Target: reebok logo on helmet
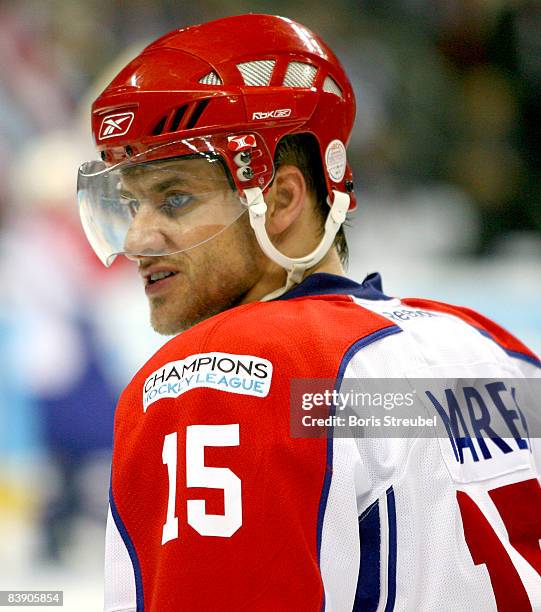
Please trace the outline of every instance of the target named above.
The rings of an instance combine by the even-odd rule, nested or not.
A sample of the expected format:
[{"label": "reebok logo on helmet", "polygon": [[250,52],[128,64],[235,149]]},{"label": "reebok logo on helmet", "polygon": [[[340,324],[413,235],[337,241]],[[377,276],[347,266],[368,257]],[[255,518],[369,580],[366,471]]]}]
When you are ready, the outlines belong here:
[{"label": "reebok logo on helmet", "polygon": [[124,112],[111,115],[104,118],[100,127],[99,134],[99,139],[101,140],[117,136],[121,136],[127,133],[130,128],[134,118],[134,112]]},{"label": "reebok logo on helmet", "polygon": [[285,118],[291,115],[292,110],[290,109],[279,109],[266,112],[254,112],[252,116],[252,120],[259,120],[273,118],[271,119]]}]

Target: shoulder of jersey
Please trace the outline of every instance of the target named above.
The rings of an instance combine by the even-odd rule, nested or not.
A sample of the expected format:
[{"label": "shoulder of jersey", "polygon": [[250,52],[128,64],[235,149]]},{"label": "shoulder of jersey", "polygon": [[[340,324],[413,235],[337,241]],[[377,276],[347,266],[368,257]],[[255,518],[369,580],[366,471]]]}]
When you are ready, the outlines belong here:
[{"label": "shoulder of jersey", "polygon": [[[144,365],[133,380],[144,378],[164,364],[195,355],[215,352],[255,356],[284,364],[295,364],[294,370],[317,376],[332,375],[344,352],[353,343],[387,328],[395,328],[398,332],[402,326],[400,321],[387,318],[354,300],[349,295],[327,294],[266,302],[256,302],[234,308],[214,316],[171,339]],[[510,356],[521,358],[541,368],[540,359],[519,340],[506,330],[489,319],[470,309],[425,299],[407,298],[399,301],[401,305],[409,308],[430,311],[452,316],[475,328],[479,333],[495,342]]]},{"label": "shoulder of jersey", "polygon": [[537,355],[532,351],[521,341],[508,331],[490,319],[479,313],[469,308],[460,306],[456,306],[432,300],[415,298],[403,298],[400,303],[409,307],[450,315],[456,317],[474,328],[482,335],[490,339],[503,349],[508,355],[528,362],[536,366],[541,367],[541,361]]}]

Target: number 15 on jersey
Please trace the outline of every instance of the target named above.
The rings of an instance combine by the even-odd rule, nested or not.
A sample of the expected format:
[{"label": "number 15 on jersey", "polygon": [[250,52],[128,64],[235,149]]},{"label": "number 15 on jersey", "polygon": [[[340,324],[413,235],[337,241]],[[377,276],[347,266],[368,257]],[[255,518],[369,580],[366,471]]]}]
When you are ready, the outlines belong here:
[{"label": "number 15 on jersey", "polygon": [[[186,481],[187,487],[209,488],[222,490],[224,497],[224,515],[206,514],[206,500],[187,500],[187,523],[203,536],[231,537],[242,525],[242,493],[241,480],[228,468],[206,466],[204,462],[205,447],[210,446],[216,447],[239,446],[239,424],[227,425],[192,425],[186,427],[185,449],[186,455]],[[163,464],[167,466],[169,487],[166,519],[162,533],[162,545],[179,537],[178,519],[176,512],[178,433],[174,432],[164,436],[162,455]]]}]

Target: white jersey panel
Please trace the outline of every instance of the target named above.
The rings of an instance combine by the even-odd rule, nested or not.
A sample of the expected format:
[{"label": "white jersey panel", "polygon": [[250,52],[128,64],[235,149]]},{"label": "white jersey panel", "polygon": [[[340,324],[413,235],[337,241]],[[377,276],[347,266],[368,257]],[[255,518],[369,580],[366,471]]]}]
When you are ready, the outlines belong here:
[{"label": "white jersey panel", "polygon": [[354,440],[337,438],[333,442],[333,456],[332,477],[323,524],[320,554],[320,566],[325,594],[325,612],[339,612],[353,609],[359,569],[360,553],[358,531],[359,514],[357,496],[369,483],[366,471],[360,461],[360,457]]},{"label": "white jersey panel", "polygon": [[[464,540],[459,508],[456,499],[456,492],[441,452],[439,440],[427,438],[377,438],[356,440],[361,462],[368,474],[370,495],[366,496],[366,486],[361,491],[361,513],[379,498],[386,497],[386,491],[393,488],[396,508],[396,591],[395,610],[412,611],[448,610],[456,612],[469,609],[496,610],[488,573],[485,567],[474,565]],[[421,362],[407,334],[400,333],[388,337],[361,350],[351,361],[344,378],[382,377],[400,377],[408,368]],[[382,572],[380,583],[380,609],[385,609],[389,577]],[[388,564],[389,550],[383,541],[380,553],[381,568]],[[387,526],[383,509],[380,509],[383,519],[379,525]]]},{"label": "white jersey panel", "polygon": [[104,612],[136,612],[136,597],[135,578],[132,563],[127,549],[116,525],[110,507],[107,519],[105,556]]},{"label": "white jersey panel", "polygon": [[[536,571],[510,543],[507,531],[489,491],[538,477],[532,451],[514,446],[512,452],[504,453],[493,447],[491,461],[475,461],[465,452],[463,464],[457,463],[449,438],[365,438],[367,439],[334,439],[333,470],[322,531],[321,564],[328,611],[360,610],[359,601],[355,605],[355,569],[352,564],[360,555],[362,566],[363,542],[357,545],[364,522],[374,520],[373,511],[378,513],[377,529],[379,533],[379,584],[375,593],[378,603],[377,610],[458,611],[469,610],[496,611],[497,607],[489,573],[484,563],[475,564],[466,541],[457,491],[466,493],[485,516],[509,555],[525,589],[533,610],[541,610],[541,579]],[[409,307],[396,300],[375,301],[352,298],[360,305],[388,318],[403,330],[360,348],[347,365],[343,378],[432,378],[436,388],[442,381],[463,378],[506,378],[541,377],[541,370],[508,355],[501,347],[459,318],[452,315]],[[351,483],[356,482],[357,507],[360,523],[356,524],[352,514]],[[332,558],[336,549],[348,552],[349,558]],[[538,440],[534,441],[534,453],[539,453]],[[509,446],[516,442],[510,437]]]}]

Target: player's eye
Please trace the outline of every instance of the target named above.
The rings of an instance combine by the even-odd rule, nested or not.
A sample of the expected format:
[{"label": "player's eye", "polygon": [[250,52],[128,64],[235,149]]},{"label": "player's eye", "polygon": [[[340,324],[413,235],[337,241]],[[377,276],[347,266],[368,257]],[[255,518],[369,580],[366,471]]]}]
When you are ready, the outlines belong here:
[{"label": "player's eye", "polygon": [[174,192],[166,195],[163,199],[160,209],[169,216],[174,216],[186,212],[190,205],[195,201],[195,197],[193,195],[181,192]]}]

